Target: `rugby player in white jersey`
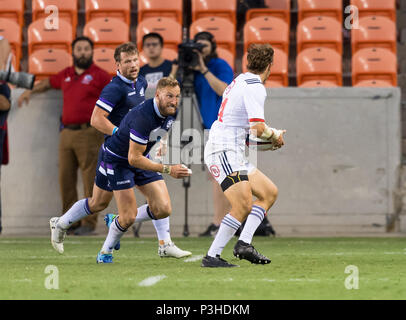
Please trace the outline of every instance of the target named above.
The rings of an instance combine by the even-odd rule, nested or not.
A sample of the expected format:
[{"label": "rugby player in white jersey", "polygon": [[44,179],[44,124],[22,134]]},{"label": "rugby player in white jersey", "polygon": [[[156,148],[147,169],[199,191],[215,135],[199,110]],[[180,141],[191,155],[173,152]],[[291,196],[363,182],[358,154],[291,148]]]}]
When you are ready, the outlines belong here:
[{"label": "rugby player in white jersey", "polygon": [[[236,267],[220,257],[223,249],[233,236],[244,220],[246,220],[244,228],[234,248],[234,256],[244,259],[256,264],[266,264],[271,262],[268,258],[259,253],[251,244],[254,233],[277,198],[278,190],[274,183],[252,164],[248,160],[245,155],[245,147],[246,137],[248,133],[254,134],[258,137],[272,141],[274,148],[280,148],[284,143],[283,136],[286,131],[272,128],[265,123],[264,114],[264,104],[266,97],[266,90],[263,84],[270,75],[274,52],[270,44],[253,44],[248,51],[248,72],[241,74],[228,86],[223,95],[223,100],[217,119],[212,125],[204,154],[205,163],[213,176],[220,185],[232,208],[230,212],[223,219],[218,232],[207,254],[202,261],[202,267]],[[253,195],[257,198],[253,202]]]}]

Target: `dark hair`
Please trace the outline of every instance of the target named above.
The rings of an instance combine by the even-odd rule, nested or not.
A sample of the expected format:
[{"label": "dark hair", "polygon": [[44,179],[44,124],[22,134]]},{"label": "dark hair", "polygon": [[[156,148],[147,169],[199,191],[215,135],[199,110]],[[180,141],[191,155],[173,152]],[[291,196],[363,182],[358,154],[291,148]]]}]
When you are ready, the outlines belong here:
[{"label": "dark hair", "polygon": [[199,40],[205,40],[210,42],[212,47],[211,53],[207,56],[205,60],[207,60],[206,62],[214,58],[218,58],[217,51],[216,53],[217,46],[216,41],[214,35],[209,32],[205,31],[201,31],[203,32],[200,32],[195,35],[193,40],[196,42]]},{"label": "dark hair", "polygon": [[72,47],[72,51],[74,48],[75,44],[79,41],[87,41],[90,45],[93,51],[94,46],[93,41],[89,38],[85,36],[81,36],[76,38],[75,38],[72,43],[71,45]]},{"label": "dark hair", "polygon": [[116,62],[120,62],[121,60],[121,54],[122,52],[129,53],[133,53],[138,54],[138,50],[135,44],[131,42],[126,42],[116,47],[114,54],[114,58]]},{"label": "dark hair", "polygon": [[164,44],[163,38],[159,33],[151,32],[152,33],[145,34],[143,37],[142,41],[142,45],[144,46],[144,42],[149,38],[157,38],[159,41],[162,48],[163,46],[163,42]]},{"label": "dark hair", "polygon": [[260,74],[264,72],[269,65],[273,63],[274,51],[270,44],[253,44],[248,48],[247,62],[248,60],[247,69],[256,74]]}]

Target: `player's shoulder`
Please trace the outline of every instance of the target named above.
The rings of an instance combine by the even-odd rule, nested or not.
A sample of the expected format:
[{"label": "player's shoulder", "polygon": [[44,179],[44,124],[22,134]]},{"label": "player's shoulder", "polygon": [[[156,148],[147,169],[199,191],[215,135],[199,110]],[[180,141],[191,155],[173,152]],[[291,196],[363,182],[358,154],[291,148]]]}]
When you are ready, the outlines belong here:
[{"label": "player's shoulder", "polygon": [[262,92],[260,93],[266,92],[265,88],[260,78],[256,75],[247,72],[247,73],[240,74],[236,79],[237,81],[241,83],[246,90],[247,90],[258,92]]}]

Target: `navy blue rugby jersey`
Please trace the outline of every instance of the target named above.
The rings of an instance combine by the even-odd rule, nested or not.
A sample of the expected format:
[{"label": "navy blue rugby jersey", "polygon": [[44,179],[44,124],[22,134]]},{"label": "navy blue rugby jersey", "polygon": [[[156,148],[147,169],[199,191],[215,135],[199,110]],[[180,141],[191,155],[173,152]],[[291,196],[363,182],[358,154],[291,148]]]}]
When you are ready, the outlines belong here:
[{"label": "navy blue rugby jersey", "polygon": [[112,81],[104,87],[96,104],[100,108],[109,113],[108,119],[116,126],[118,127],[127,113],[134,107],[145,101],[145,91],[148,85],[144,77],[138,76],[135,82],[128,79],[123,76],[117,71],[117,76],[113,77]]},{"label": "navy blue rugby jersey", "polygon": [[165,117],[160,114],[158,107],[154,98],[145,101],[140,105],[130,111],[123,119],[117,131],[111,138],[106,141],[105,146],[107,152],[121,159],[128,159],[129,141],[131,140],[142,145],[146,145],[147,147],[144,153],[146,157],[151,149],[160,138],[170,130],[174,121],[176,120],[177,112],[175,116],[171,116]]}]

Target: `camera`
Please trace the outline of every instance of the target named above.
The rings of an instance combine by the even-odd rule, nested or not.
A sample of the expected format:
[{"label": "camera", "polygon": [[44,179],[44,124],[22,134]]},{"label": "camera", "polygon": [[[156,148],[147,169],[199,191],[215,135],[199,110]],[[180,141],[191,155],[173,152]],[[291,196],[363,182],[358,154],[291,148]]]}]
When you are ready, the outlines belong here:
[{"label": "camera", "polygon": [[0,70],[0,81],[4,81],[21,88],[32,89],[34,84],[35,79],[35,75],[23,72],[12,72],[10,67],[9,70],[7,71]]},{"label": "camera", "polygon": [[202,50],[205,46],[204,44],[198,43],[190,39],[185,41],[178,45],[179,51],[179,58],[178,56],[179,67],[183,69],[192,68],[198,65],[199,63],[199,57],[197,53],[193,50],[197,50],[201,52],[202,52]]}]

